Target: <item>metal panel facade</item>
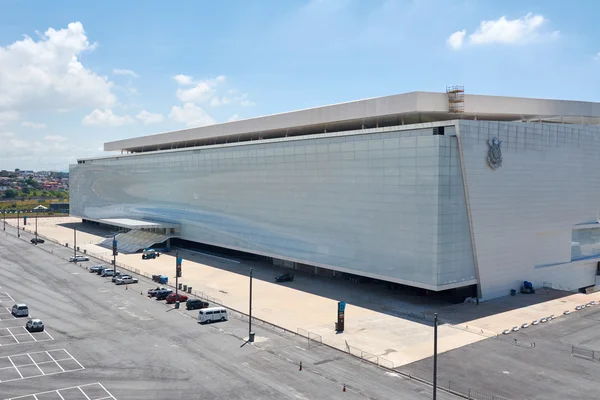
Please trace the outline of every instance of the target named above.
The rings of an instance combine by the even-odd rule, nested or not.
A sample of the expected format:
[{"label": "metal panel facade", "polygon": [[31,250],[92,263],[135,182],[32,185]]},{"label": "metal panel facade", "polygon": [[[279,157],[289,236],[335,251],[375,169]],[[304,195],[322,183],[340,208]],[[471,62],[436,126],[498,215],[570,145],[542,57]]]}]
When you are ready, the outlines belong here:
[{"label": "metal panel facade", "polygon": [[181,224],[181,236],[186,239],[398,282],[431,289],[440,289],[473,283],[475,277],[456,137],[434,136],[431,128],[415,130],[385,128],[370,134],[326,135],[315,138],[299,138],[188,149],[179,151],[90,160],[71,166],[71,214],[83,218],[152,218]]}]

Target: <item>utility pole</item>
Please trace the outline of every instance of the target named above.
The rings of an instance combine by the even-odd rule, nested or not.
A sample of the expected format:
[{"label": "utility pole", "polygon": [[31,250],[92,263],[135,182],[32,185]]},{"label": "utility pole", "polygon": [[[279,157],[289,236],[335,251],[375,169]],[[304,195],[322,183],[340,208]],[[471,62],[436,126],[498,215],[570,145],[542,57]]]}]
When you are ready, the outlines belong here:
[{"label": "utility pole", "polygon": [[114,276],[118,275],[117,274],[117,271],[116,256],[118,252],[117,244],[116,239],[116,232],[113,236],[113,264]]},{"label": "utility pole", "polygon": [[249,339],[247,339],[251,342],[253,341],[252,328],[252,286],[253,274],[253,270],[254,269],[250,268],[250,272],[249,277],[250,275],[249,290]]},{"label": "utility pole", "polygon": [[76,257],[77,256],[76,249],[77,248],[76,243],[76,227],[74,227],[74,243],[73,247],[74,253],[74,257]]},{"label": "utility pole", "polygon": [[20,220],[19,222],[20,218],[20,211],[17,211],[17,223],[18,237],[20,237]]},{"label": "utility pole", "polygon": [[38,243],[38,212],[36,209],[35,220],[35,245],[39,244]]},{"label": "utility pole", "polygon": [[433,369],[433,400],[436,400],[437,396],[437,343],[438,319],[438,315],[436,312],[434,315],[434,355],[433,360],[434,364]]},{"label": "utility pole", "polygon": [[175,293],[175,298],[176,302],[177,302],[179,298],[178,295],[178,287],[179,269],[179,260],[178,251],[176,251],[176,270]]},{"label": "utility pole", "polygon": [[4,210],[3,213],[3,231],[7,230],[6,229],[6,210]]}]

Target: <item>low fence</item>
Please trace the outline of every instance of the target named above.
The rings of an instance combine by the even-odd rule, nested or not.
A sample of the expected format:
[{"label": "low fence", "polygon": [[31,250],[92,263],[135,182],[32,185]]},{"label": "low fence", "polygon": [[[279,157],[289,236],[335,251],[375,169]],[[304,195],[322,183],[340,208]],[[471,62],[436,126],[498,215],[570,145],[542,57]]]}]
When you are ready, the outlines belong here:
[{"label": "low fence", "polygon": [[323,344],[322,337],[322,336],[312,332],[306,330],[301,328],[297,328],[296,334],[299,336],[305,337],[307,340],[309,349],[312,347],[320,346]]},{"label": "low fence", "polygon": [[362,361],[369,362],[378,366],[383,367],[389,369],[394,369],[394,363],[387,359],[365,351],[363,351],[355,347],[351,346],[346,341],[346,349],[348,354],[360,359]]},{"label": "low fence", "polygon": [[600,352],[580,347],[574,346],[572,346],[571,353],[572,356],[589,360],[589,361],[593,361],[600,362]]}]

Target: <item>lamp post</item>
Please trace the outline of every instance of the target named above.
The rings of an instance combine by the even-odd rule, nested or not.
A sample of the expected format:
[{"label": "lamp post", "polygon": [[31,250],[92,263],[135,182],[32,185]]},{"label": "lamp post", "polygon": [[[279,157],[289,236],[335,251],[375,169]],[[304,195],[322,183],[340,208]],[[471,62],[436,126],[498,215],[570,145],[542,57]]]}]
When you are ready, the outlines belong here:
[{"label": "lamp post", "polygon": [[20,239],[20,227],[19,223],[20,225],[19,219],[20,221],[20,212],[18,209],[17,214],[17,234],[19,235],[17,235]]},{"label": "lamp post", "polygon": [[3,231],[7,230],[6,229],[6,210],[4,210],[3,213]]},{"label": "lamp post", "polygon": [[73,244],[74,256],[72,257],[76,258],[77,255],[76,250],[77,249],[76,242],[76,227],[74,227],[74,246]]},{"label": "lamp post", "polygon": [[38,243],[38,212],[36,209],[35,220],[35,245],[39,244]]},{"label": "lamp post", "polygon": [[113,236],[113,268],[115,277],[117,275],[116,256],[118,251],[116,243],[116,232]]},{"label": "lamp post", "polygon": [[249,288],[249,339],[247,339],[251,342],[253,341],[252,328],[252,286],[253,274],[253,270],[251,267],[249,277],[250,277]]},{"label": "lamp post", "polygon": [[433,369],[433,400],[436,400],[437,396],[437,342],[438,320],[438,315],[436,312],[434,315],[434,351],[433,364],[434,362]]}]

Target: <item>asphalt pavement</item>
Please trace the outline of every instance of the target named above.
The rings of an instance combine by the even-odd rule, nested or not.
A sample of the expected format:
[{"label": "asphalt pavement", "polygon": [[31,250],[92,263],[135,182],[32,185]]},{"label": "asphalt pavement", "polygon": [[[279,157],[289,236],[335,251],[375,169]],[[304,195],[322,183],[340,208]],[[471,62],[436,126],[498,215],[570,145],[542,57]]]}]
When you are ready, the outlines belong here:
[{"label": "asphalt pavement", "polygon": [[[245,343],[249,322],[232,314],[229,321],[200,326],[195,319],[197,311],[176,310],[145,295],[146,290],[157,285],[141,277],[139,285],[116,286],[110,280],[88,272],[85,268],[66,261],[73,251],[50,242],[36,246],[29,243],[30,235],[25,233],[18,239],[13,232],[0,232],[0,399],[56,400],[143,399],[358,399],[432,399],[431,387],[356,359],[327,346],[308,346],[307,339],[255,323],[256,343]],[[2,307],[11,307],[14,302],[26,302],[33,318],[42,318],[47,332],[29,335],[23,328],[27,319],[15,319]],[[448,400],[458,398],[441,391],[437,399]],[[101,264],[92,260],[81,264],[89,266]]]}]

